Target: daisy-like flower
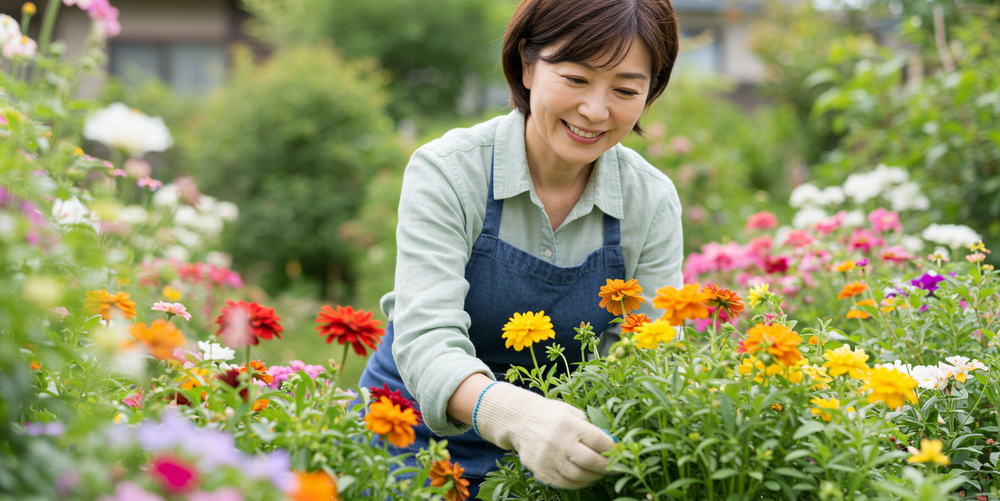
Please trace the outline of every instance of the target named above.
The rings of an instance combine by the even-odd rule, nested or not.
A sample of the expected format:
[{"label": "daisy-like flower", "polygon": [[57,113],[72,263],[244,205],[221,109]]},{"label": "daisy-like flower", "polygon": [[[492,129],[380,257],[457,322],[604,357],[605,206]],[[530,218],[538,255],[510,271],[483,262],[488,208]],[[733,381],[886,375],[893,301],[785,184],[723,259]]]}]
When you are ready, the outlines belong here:
[{"label": "daisy-like flower", "polygon": [[130,295],[124,292],[119,292],[113,295],[102,289],[87,292],[84,307],[93,314],[100,314],[105,321],[111,320],[112,316],[118,314],[127,319],[131,319],[136,318],[135,305],[134,301],[130,300]]},{"label": "daisy-like flower", "polygon": [[654,349],[661,343],[665,343],[673,340],[676,336],[676,331],[665,319],[661,319],[654,322],[647,322],[636,327],[633,332],[633,340],[638,348],[647,349]]},{"label": "daisy-like flower", "polygon": [[541,311],[536,314],[532,312],[515,313],[504,327],[502,338],[506,340],[505,346],[509,348],[513,347],[516,351],[520,351],[532,344],[556,337],[550,318]]},{"label": "daisy-like flower", "polygon": [[812,380],[814,384],[810,386],[810,389],[817,390],[822,390],[828,388],[827,384],[832,382],[833,378],[829,376],[825,367],[808,364],[802,367],[804,373]]},{"label": "daisy-like flower", "polygon": [[343,307],[339,306],[335,309],[329,305],[323,305],[320,310],[315,320],[318,325],[314,328],[321,336],[325,336],[328,345],[335,340],[342,345],[350,343],[356,354],[365,357],[367,353],[366,346],[375,352],[384,332],[380,320],[372,318],[372,312],[366,312],[362,310],[354,310],[351,306]]},{"label": "daisy-like flower", "polygon": [[710,294],[702,291],[699,283],[685,284],[679,291],[670,285],[657,290],[657,295],[653,301],[655,307],[665,310],[663,317],[672,325],[680,325],[689,319],[700,319],[709,317],[707,304]]},{"label": "daisy-like flower", "polygon": [[202,341],[198,341],[197,344],[202,353],[202,360],[227,361],[233,359],[235,356],[235,351],[216,343]]},{"label": "daisy-like flower", "polygon": [[746,352],[751,354],[763,351],[773,356],[776,361],[782,365],[787,366],[794,365],[803,358],[797,346],[802,340],[798,333],[790,330],[787,326],[777,324],[769,325],[759,324],[748,330],[744,345]]},{"label": "daisy-like flower", "polygon": [[412,428],[418,424],[417,418],[412,408],[402,409],[399,405],[392,402],[389,397],[382,396],[378,401],[372,402],[365,418],[367,428],[375,433],[387,438],[389,442],[398,447],[406,447],[415,441],[415,432]]},{"label": "daisy-like flower", "polygon": [[988,371],[988,368],[981,362],[975,359],[970,360],[968,357],[960,356],[953,356],[945,359],[948,363],[947,368],[950,375],[955,377],[955,379],[961,383],[965,382],[970,372],[974,370],[979,370]]},{"label": "daisy-like flower", "polygon": [[743,311],[745,307],[740,297],[736,292],[718,287],[716,284],[708,284],[703,291],[709,293],[709,298],[706,304],[711,307],[721,308],[725,310],[730,319],[735,319]]},{"label": "daisy-like flower", "polygon": [[186,345],[187,341],[181,331],[175,326],[162,319],[157,319],[147,327],[144,323],[138,323],[129,327],[128,331],[131,338],[124,343],[126,348],[131,348],[137,345],[145,346],[149,353],[161,361],[171,359],[175,349]]},{"label": "daisy-like flower", "polygon": [[152,311],[159,311],[166,312],[168,316],[168,320],[176,315],[186,320],[190,321],[191,317],[190,313],[186,311],[186,307],[180,303],[169,303],[161,301],[157,301],[151,308]]},{"label": "daisy-like flower", "polygon": [[[826,422],[830,422],[832,418],[832,415],[824,410],[836,409],[839,410],[841,405],[837,398],[823,399],[824,398],[814,397],[809,402],[816,406],[810,410],[812,413],[817,415]],[[843,410],[846,412],[854,412],[855,410],[853,406]]]},{"label": "daisy-like flower", "polygon": [[651,322],[651,319],[644,314],[640,313],[633,313],[625,317],[621,325],[622,334],[632,332],[639,326],[646,323]]},{"label": "daisy-like flower", "polygon": [[759,359],[753,355],[749,355],[741,360],[741,365],[737,367],[737,372],[741,375],[748,375],[755,372],[754,381],[766,385],[769,383],[765,378],[769,379],[773,376],[781,376],[789,382],[795,384],[800,383],[805,375],[801,369],[806,363],[805,359],[801,360],[794,365],[790,366],[785,366],[778,363],[773,363],[766,365]]},{"label": "daisy-like flower", "polygon": [[463,501],[469,498],[470,493],[468,489],[469,480],[462,478],[465,469],[457,463],[452,463],[447,460],[442,460],[434,463],[429,470],[430,485],[434,487],[443,487],[451,485],[445,496],[450,501]]},{"label": "daisy-like flower", "polygon": [[749,291],[747,297],[747,302],[750,306],[755,308],[770,301],[774,294],[769,289],[769,283],[757,283]]},{"label": "daisy-like flower", "polygon": [[942,390],[948,387],[949,381],[950,371],[939,366],[914,366],[910,374],[915,380],[920,388]]},{"label": "daisy-like flower", "polygon": [[645,303],[645,298],[641,297],[642,289],[635,278],[625,281],[618,279],[607,279],[606,285],[601,286],[599,295],[601,299],[599,306],[606,309],[611,313],[616,316],[626,315],[640,306]]},{"label": "daisy-like flower", "polygon": [[823,356],[827,361],[822,365],[828,369],[830,376],[836,377],[846,373],[853,379],[860,379],[870,370],[866,362],[869,357],[862,348],[858,348],[852,351],[851,347],[845,344],[836,349],[824,352]]},{"label": "daisy-like flower", "polygon": [[933,463],[945,466],[949,464],[949,459],[947,455],[943,454],[943,442],[937,439],[931,440],[927,438],[922,438],[920,451],[912,447],[908,447],[908,451],[912,455],[907,459],[909,463]]},{"label": "daisy-like flower", "polygon": [[384,397],[389,398],[392,403],[399,406],[401,410],[412,409],[417,418],[418,422],[423,422],[422,417],[422,413],[414,407],[413,403],[402,395],[400,390],[390,390],[387,384],[384,384],[382,388],[374,387],[375,386],[369,388],[372,401],[377,401]]},{"label": "daisy-like flower", "polygon": [[281,338],[280,334],[283,330],[279,323],[280,317],[276,315],[273,309],[262,306],[255,302],[237,301],[230,300],[226,302],[215,322],[219,327],[215,334],[225,340],[227,345],[233,348],[259,344],[260,340],[269,340],[273,338]]},{"label": "daisy-like flower", "polygon": [[897,370],[886,367],[880,367],[870,371],[864,381],[861,391],[871,390],[867,398],[868,403],[884,402],[891,409],[898,409],[902,407],[905,399],[914,405],[918,402],[914,389],[919,385],[915,379]]},{"label": "daisy-like flower", "polygon": [[290,501],[335,501],[339,500],[338,493],[338,488],[335,479],[323,470],[312,472],[295,472],[295,488],[290,494]]},{"label": "daisy-like flower", "polygon": [[845,285],[841,290],[838,295],[838,299],[842,299],[855,296],[867,290],[867,285],[863,282],[858,281]]}]

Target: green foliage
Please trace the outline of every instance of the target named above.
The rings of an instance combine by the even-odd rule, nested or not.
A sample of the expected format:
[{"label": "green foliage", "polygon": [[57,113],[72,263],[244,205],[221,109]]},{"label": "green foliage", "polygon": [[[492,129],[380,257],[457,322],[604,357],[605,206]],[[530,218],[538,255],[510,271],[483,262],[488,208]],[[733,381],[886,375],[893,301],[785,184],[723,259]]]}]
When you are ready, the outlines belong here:
[{"label": "green foliage", "polygon": [[[238,53],[229,85],[207,102],[201,112],[191,120],[182,138],[184,167],[197,177],[204,192],[223,194],[241,207],[241,218],[228,235],[225,245],[238,267],[254,270],[267,290],[278,291],[300,276],[318,285],[321,296],[335,297],[350,293],[358,278],[353,264],[356,257],[343,225],[357,215],[368,183],[381,169],[403,163],[391,122],[385,114],[381,77],[368,61],[347,61],[329,47],[280,49],[264,64],[255,64],[247,53]],[[225,117],[225,126],[220,126],[220,117]]]}]

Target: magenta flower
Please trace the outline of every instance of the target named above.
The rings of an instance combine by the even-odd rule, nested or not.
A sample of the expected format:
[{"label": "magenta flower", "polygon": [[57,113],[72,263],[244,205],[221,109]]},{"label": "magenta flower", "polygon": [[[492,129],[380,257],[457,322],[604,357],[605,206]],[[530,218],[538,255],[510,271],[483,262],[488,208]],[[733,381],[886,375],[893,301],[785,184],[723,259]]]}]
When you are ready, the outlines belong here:
[{"label": "magenta flower", "polygon": [[168,320],[175,315],[190,321],[191,317],[190,313],[186,311],[186,307],[180,303],[169,303],[160,301],[153,304],[151,311],[162,311],[167,313]]},{"label": "magenta flower", "polygon": [[866,253],[870,252],[872,248],[884,245],[884,240],[870,229],[860,228],[854,231],[849,240],[847,246],[849,251],[860,250]]},{"label": "magenta flower", "polygon": [[746,224],[746,230],[766,230],[776,228],[778,223],[778,219],[773,213],[766,211],[761,211],[748,217]]},{"label": "magenta flower", "polygon": [[898,212],[888,210],[880,207],[869,213],[867,217],[873,230],[878,233],[890,231],[894,231],[898,233],[902,233],[902,228]]},{"label": "magenta flower", "polygon": [[161,454],[154,459],[148,470],[153,479],[159,483],[163,489],[172,495],[181,494],[190,490],[195,487],[199,480],[199,475],[195,467],[180,459],[168,454]]},{"label": "magenta flower", "polygon": [[137,409],[142,407],[143,398],[143,394],[141,390],[140,390],[124,398],[123,401],[129,408]]}]

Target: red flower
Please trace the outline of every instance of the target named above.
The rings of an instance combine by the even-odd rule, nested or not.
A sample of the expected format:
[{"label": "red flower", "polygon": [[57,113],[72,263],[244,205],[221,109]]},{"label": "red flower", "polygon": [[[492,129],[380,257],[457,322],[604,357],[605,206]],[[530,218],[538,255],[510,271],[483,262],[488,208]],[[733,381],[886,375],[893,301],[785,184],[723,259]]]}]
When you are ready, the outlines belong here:
[{"label": "red flower", "polygon": [[374,351],[385,331],[380,327],[381,321],[372,318],[372,313],[361,310],[355,311],[349,306],[345,307],[337,306],[336,310],[328,305],[323,305],[315,321],[319,325],[313,329],[319,332],[321,336],[326,336],[326,343],[332,343],[335,339],[342,345],[351,343],[356,353],[361,356],[366,356],[365,344]]},{"label": "red flower", "polygon": [[153,462],[150,466],[149,473],[161,486],[170,495],[181,494],[195,487],[199,479],[198,473],[195,467],[184,461],[166,454],[162,454],[155,458]]},{"label": "red flower", "polygon": [[[215,378],[230,386],[235,389],[241,386],[239,375],[246,371],[239,368],[230,368],[216,375]],[[243,386],[239,393],[240,397],[245,401],[249,401],[249,393],[248,386]]]},{"label": "red flower", "polygon": [[378,401],[382,397],[389,398],[394,405],[399,405],[401,410],[412,409],[419,423],[423,423],[422,415],[420,411],[416,409],[411,401],[402,396],[400,390],[390,390],[387,384],[384,384],[382,388],[375,387],[373,386],[369,388],[372,401]]},{"label": "red flower", "polygon": [[279,338],[283,328],[279,325],[280,317],[276,315],[273,309],[258,305],[256,302],[230,301],[226,302],[215,322],[219,327],[215,334],[223,339],[226,344],[233,349],[250,345],[257,345],[261,339],[269,340],[273,337]]}]

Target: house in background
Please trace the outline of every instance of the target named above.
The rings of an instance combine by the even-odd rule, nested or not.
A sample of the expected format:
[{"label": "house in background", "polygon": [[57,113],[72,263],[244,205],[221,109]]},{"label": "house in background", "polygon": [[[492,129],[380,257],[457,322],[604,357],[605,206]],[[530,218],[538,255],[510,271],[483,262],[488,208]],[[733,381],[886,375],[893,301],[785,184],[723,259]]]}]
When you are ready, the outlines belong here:
[{"label": "house in background", "polygon": [[[255,44],[244,30],[244,22],[251,16],[240,8],[240,0],[112,0],[112,4],[119,9],[122,33],[107,40],[108,72],[130,82],[153,76],[163,80],[178,93],[190,95],[202,94],[225,83],[229,61],[229,47],[235,43]],[[678,61],[678,71],[691,71],[724,76],[736,85],[736,99],[744,101],[763,78],[763,65],[747,44],[752,22],[752,7],[726,0],[673,0],[684,39]],[[74,6],[61,6],[53,38],[65,42],[69,58],[81,55],[90,25],[86,13]],[[20,20],[21,0],[0,0],[0,11]],[[92,78],[81,87],[81,97],[92,97],[99,91],[103,82]],[[27,35],[37,39],[45,2],[38,2],[39,13],[32,21]]]}]

